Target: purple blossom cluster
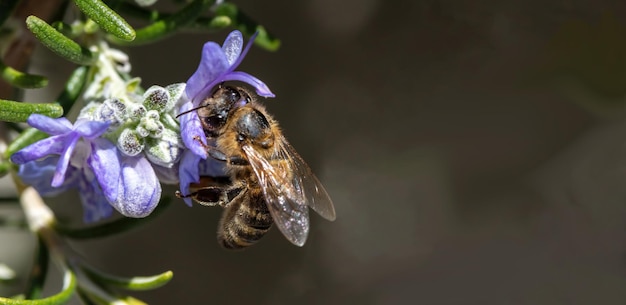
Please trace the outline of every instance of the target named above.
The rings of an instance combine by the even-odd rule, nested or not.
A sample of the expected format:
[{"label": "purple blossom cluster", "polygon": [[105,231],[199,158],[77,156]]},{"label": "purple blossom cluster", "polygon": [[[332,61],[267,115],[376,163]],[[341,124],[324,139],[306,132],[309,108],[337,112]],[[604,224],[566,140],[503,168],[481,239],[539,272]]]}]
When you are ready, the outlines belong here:
[{"label": "purple blossom cluster", "polygon": [[[36,114],[31,115],[28,120],[29,125],[51,135],[19,151],[11,157],[12,162],[20,165],[18,174],[24,182],[31,185],[44,196],[52,196],[69,189],[78,189],[83,208],[84,222],[93,222],[110,217],[115,209],[124,216],[140,218],[148,216],[157,206],[162,192],[161,183],[179,183],[182,195],[188,195],[190,183],[198,182],[201,174],[218,174],[224,165],[208,157],[204,148],[207,143],[197,114],[193,111],[180,116],[180,122],[169,122],[173,114],[187,111],[196,107],[209,96],[218,84],[228,81],[239,81],[251,85],[260,96],[271,97],[275,96],[262,81],[245,72],[235,71],[247,53],[256,35],[243,48],[243,35],[238,31],[232,31],[221,46],[214,42],[207,42],[203,47],[201,60],[197,70],[188,80],[183,94],[156,86],[146,91],[140,104],[129,107],[110,99],[103,103],[82,110],[89,115],[81,115],[74,124],[64,118],[54,119]],[[124,115],[131,116],[143,115],[140,122],[132,129],[120,130],[124,125]],[[203,144],[193,139],[200,134]],[[132,111],[128,115],[124,111]]]}]

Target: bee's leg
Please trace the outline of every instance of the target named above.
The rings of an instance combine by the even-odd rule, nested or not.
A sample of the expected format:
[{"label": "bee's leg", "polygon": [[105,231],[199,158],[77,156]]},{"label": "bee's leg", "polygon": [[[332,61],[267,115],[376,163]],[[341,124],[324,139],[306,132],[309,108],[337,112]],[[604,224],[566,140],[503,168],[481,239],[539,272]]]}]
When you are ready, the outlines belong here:
[{"label": "bee's leg", "polygon": [[220,161],[227,162],[231,165],[249,165],[248,161],[242,158],[237,156],[227,157],[226,154],[215,148],[207,145],[203,143],[200,139],[201,138],[197,136],[193,138],[200,143],[207,152],[209,156],[216,160]]},{"label": "bee's leg", "polygon": [[207,151],[210,157],[211,157],[219,161],[227,162],[228,164],[233,165],[249,165],[249,162],[241,157],[237,156],[234,156],[228,157],[222,152],[214,148],[208,148]]},{"label": "bee's leg", "polygon": [[[219,182],[215,182],[213,178],[209,177],[201,177],[200,183],[191,185],[191,187],[194,191],[184,197],[178,190],[175,195],[179,198],[191,198],[196,202],[202,205],[210,206],[214,206],[218,205],[224,207],[244,193],[246,189],[246,185],[241,182],[230,184]],[[208,180],[211,180],[213,185],[209,185]]]},{"label": "bee's leg", "polygon": [[224,161],[225,163],[228,159],[226,155],[224,153],[213,147],[209,146],[202,142],[200,137],[198,136],[194,136],[194,140],[198,142],[207,152],[210,157],[219,161]]},{"label": "bee's leg", "polygon": [[179,198],[192,198],[196,202],[202,205],[209,206],[213,206],[217,205],[224,206],[226,203],[224,199],[224,192],[223,188],[212,186],[207,186],[190,193],[191,194],[186,195],[182,195],[181,191],[176,191],[175,195]]},{"label": "bee's leg", "polygon": [[247,192],[248,188],[246,183],[242,181],[237,181],[239,182],[234,182],[229,188],[225,190],[225,197],[227,201],[223,206],[226,206],[237,199],[242,196]]}]

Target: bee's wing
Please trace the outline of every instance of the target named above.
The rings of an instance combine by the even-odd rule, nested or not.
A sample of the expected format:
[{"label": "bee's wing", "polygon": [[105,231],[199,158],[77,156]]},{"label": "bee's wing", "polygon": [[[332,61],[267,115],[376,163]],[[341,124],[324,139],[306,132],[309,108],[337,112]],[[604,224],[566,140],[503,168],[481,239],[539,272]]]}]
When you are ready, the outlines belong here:
[{"label": "bee's wing", "polygon": [[245,145],[242,147],[250,164],[254,171],[264,194],[267,205],[274,222],[286,238],[295,245],[302,246],[306,241],[309,229],[308,207],[304,198],[299,190],[295,188],[290,180],[290,166],[289,162],[275,162],[272,164],[252,147]]},{"label": "bee's wing", "polygon": [[300,192],[301,196],[305,201],[307,205],[327,220],[334,221],[336,218],[335,210],[331,199],[323,186],[306,163],[290,144],[283,138],[279,154],[288,161],[289,165],[293,173],[291,184],[295,188]]}]

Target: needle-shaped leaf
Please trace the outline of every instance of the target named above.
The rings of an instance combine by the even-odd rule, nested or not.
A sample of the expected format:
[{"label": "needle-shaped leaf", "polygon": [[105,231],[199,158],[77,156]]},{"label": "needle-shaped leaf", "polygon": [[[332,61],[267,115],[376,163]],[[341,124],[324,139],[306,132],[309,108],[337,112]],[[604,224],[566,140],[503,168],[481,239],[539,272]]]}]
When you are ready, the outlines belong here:
[{"label": "needle-shaped leaf", "polygon": [[108,286],[112,286],[129,290],[151,290],[163,286],[171,280],[173,276],[173,272],[169,271],[153,276],[146,276],[124,277],[116,276],[109,274],[103,272],[85,264],[81,264],[82,268],[89,277],[95,282]]},{"label": "needle-shaped leaf", "polygon": [[127,2],[118,2],[116,8],[119,11],[129,16],[150,21],[154,21],[165,18],[170,14],[163,13],[158,10],[154,9],[147,9],[131,3]]},{"label": "needle-shaped leaf", "polygon": [[100,304],[93,300],[92,301],[92,296],[86,291],[82,289],[79,287],[77,290],[77,295],[83,305],[98,305]]},{"label": "needle-shaped leaf", "polygon": [[218,15],[219,16],[207,17],[201,17],[187,27],[188,28],[194,30],[208,30],[210,31],[222,29],[232,25],[233,23],[232,19],[228,16]]},{"label": "needle-shaped leaf", "polygon": [[234,26],[247,36],[250,36],[257,32],[259,33],[254,42],[258,46],[270,51],[276,51],[280,46],[280,40],[271,35],[263,26],[259,24],[239,9],[236,5],[229,2],[223,2],[215,9],[215,14],[219,16],[228,16],[232,21]]},{"label": "needle-shaped leaf", "polygon": [[49,135],[37,129],[33,128],[29,128],[24,131],[12,142],[9,145],[4,153],[4,158],[9,159],[12,154],[31,144],[48,137]]},{"label": "needle-shaped leaf", "polygon": [[3,109],[0,113],[0,121],[19,122],[25,122],[31,114],[36,113],[48,116],[53,118],[57,118],[63,115],[63,108],[59,104],[53,103],[27,103],[5,100],[0,100],[0,109]]},{"label": "needle-shaped leaf", "polygon": [[51,24],[52,27],[64,35],[70,37],[75,37],[79,35],[82,30],[83,26],[83,23],[77,23],[73,26],[64,22],[60,21],[56,21]]},{"label": "needle-shaped leaf", "polygon": [[81,228],[71,228],[61,223],[56,222],[54,225],[55,229],[62,235],[71,238],[78,239],[99,238],[108,236],[127,231],[142,225],[150,221],[165,210],[169,206],[171,197],[163,196],[158,205],[149,217],[143,218],[132,218],[126,217],[102,224]]},{"label": "needle-shaped leaf", "polygon": [[[56,102],[62,107],[63,113],[67,113],[78,98],[84,87],[87,78],[88,70],[87,66],[80,66],[70,76],[63,90],[58,97]],[[8,159],[12,154],[25,147],[48,136],[47,134],[39,130],[32,128],[28,128],[17,137],[8,147],[4,153],[5,159]]]},{"label": "needle-shaped leaf", "polygon": [[179,29],[191,23],[201,15],[215,0],[194,0],[179,11],[136,31],[136,39],[130,42],[126,42],[113,39],[111,40],[119,44],[138,45],[154,42],[169,36]]},{"label": "needle-shaped leaf", "polygon": [[38,88],[45,87],[48,83],[47,78],[37,75],[28,74],[17,70],[4,64],[1,60],[0,62],[0,71],[2,78],[10,84],[16,87],[27,89],[32,88]]},{"label": "needle-shaped leaf", "polygon": [[41,297],[41,295],[47,273],[49,260],[49,255],[48,248],[43,240],[39,235],[38,242],[37,252],[35,256],[35,260],[29,275],[28,285],[26,289],[26,298],[31,299],[37,299]]},{"label": "needle-shaped leaf", "polygon": [[118,38],[123,40],[130,41],[134,40],[136,34],[134,29],[122,17],[100,0],[73,0],[83,13],[99,25],[106,32],[113,35]]},{"label": "needle-shaped leaf", "polygon": [[70,298],[73,294],[76,288],[76,278],[74,274],[70,270],[66,270],[64,277],[64,282],[62,291],[52,296],[46,298],[34,300],[24,300],[12,299],[0,297],[0,304],[7,305],[49,305],[66,304]]},{"label": "needle-shaped leaf", "polygon": [[26,20],[27,27],[35,36],[43,44],[58,55],[72,62],[84,65],[92,64],[96,58],[92,52],[78,44],[55,29],[40,18],[30,15]]},{"label": "needle-shaped leaf", "polygon": [[[228,16],[220,15],[207,17],[200,16],[194,21],[184,26],[184,30],[199,30],[197,31],[205,30],[212,31],[222,29],[233,24],[231,20]],[[123,13],[137,18],[149,21],[155,21],[170,18],[172,14],[160,12],[157,10],[150,10],[133,4],[128,2],[120,2],[117,7]]]},{"label": "needle-shaped leaf", "polygon": [[62,106],[64,113],[69,113],[70,109],[78,98],[84,87],[85,83],[87,79],[88,69],[86,66],[81,66],[76,69],[70,76],[66,84],[64,89],[58,97],[56,102]]},{"label": "needle-shaped leaf", "polygon": [[[6,162],[6,161],[0,163],[0,178],[5,176],[9,171],[11,169],[12,165],[10,162]],[[0,223],[1,225],[1,220]]]}]

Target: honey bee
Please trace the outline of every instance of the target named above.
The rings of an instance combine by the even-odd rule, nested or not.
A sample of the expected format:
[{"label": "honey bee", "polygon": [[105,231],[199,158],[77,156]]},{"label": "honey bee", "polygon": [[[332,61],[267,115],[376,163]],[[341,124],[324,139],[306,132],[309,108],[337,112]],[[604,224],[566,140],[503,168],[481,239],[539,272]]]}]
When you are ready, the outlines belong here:
[{"label": "honey bee", "polygon": [[[218,229],[218,242],[227,249],[241,249],[256,243],[270,228],[274,222],[284,236],[292,243],[298,246],[303,246],[307,238],[309,230],[309,206],[327,220],[333,221],[336,217],[332,201],[322,185],[305,162],[284,137],[278,124],[258,101],[256,96],[243,87],[234,87],[220,85],[213,95],[205,100],[197,109],[206,137],[213,145],[204,145],[207,152],[212,158],[225,162],[227,177],[201,177],[200,183],[190,184],[191,193],[186,196],[201,204],[210,206],[219,205],[225,208]],[[177,196],[182,197],[178,191]]]}]

